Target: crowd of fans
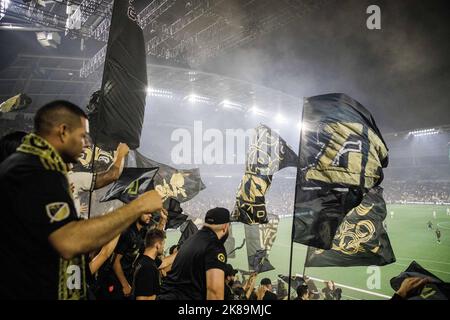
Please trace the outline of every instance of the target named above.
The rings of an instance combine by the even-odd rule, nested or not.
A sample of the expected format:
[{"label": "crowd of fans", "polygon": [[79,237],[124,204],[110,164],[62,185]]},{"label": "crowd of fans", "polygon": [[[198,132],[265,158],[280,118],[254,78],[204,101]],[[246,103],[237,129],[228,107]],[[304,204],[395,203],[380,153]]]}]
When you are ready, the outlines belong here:
[{"label": "crowd of fans", "polygon": [[441,182],[419,181],[414,182],[408,181],[396,181],[394,182],[386,182],[384,185],[384,198],[387,203],[397,203],[420,202],[425,202],[438,204],[445,203],[450,203],[450,182],[448,181]]},{"label": "crowd of fans", "polygon": [[[275,289],[273,279],[265,278],[256,284],[257,273],[241,272],[241,278],[237,277],[237,271],[227,261],[224,245],[229,233],[230,213],[226,208],[233,209],[240,178],[205,179],[207,188],[193,200],[183,205],[185,213],[204,222],[204,228],[192,234],[190,239],[179,246],[172,247],[166,256],[164,230],[169,216],[160,195],[154,190],[148,191],[109,214],[91,219],[80,219],[81,204],[74,203],[75,190],[92,190],[101,188],[118,179],[122,173],[125,157],[129,150],[127,145],[119,144],[114,164],[108,170],[75,179],[72,164],[76,164],[84,148],[88,147],[86,114],[71,102],[55,101],[41,108],[35,118],[34,133],[8,136],[1,140],[1,149],[5,151],[0,168],[0,190],[7,195],[6,208],[9,214],[0,234],[0,251],[7,262],[1,265],[0,271],[11,276],[0,290],[0,297],[7,298],[83,299],[89,297],[93,299],[135,299],[150,300],[176,297],[171,291],[187,283],[182,281],[173,281],[191,275],[198,282],[184,288],[200,291],[195,295],[183,291],[183,297],[241,300],[283,300],[288,298],[285,282],[278,281]],[[385,187],[385,198],[391,202],[425,201],[438,203],[449,201],[449,182],[426,182],[416,183],[392,182]],[[268,213],[280,216],[293,214],[295,180],[284,176],[275,176],[266,198]],[[341,300],[342,291],[332,280],[324,282],[324,287],[320,292],[312,279],[295,277],[293,287],[295,300]],[[35,247],[44,258],[42,263],[16,256],[17,252],[25,251]],[[12,201],[14,197],[20,197],[26,186],[36,192],[29,202]],[[78,282],[70,283],[69,270],[85,270],[86,259],[88,268]],[[32,284],[27,280],[33,275],[31,265],[45,275],[38,279],[41,286]],[[425,281],[419,281],[405,291],[424,285]],[[23,220],[36,227],[29,230]],[[186,265],[183,256],[194,261]],[[151,219],[155,213],[159,215],[159,221]],[[205,246],[201,251],[194,240]],[[188,249],[200,256],[187,255]],[[203,276],[200,272],[206,272],[206,282]],[[20,241],[11,241],[16,236]],[[39,240],[33,243],[33,236]],[[192,268],[198,262],[199,268]]]}]

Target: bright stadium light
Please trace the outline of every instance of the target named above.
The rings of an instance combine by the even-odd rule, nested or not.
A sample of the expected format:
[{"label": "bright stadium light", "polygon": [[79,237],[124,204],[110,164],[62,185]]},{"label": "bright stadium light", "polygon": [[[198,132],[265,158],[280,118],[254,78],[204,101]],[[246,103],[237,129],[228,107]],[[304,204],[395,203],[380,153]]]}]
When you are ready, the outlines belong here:
[{"label": "bright stadium light", "polygon": [[278,123],[282,123],[286,122],[286,118],[284,118],[284,116],[280,113],[278,113],[275,118],[276,122]]},{"label": "bright stadium light", "polygon": [[223,107],[224,108],[229,109],[233,109],[242,110],[242,105],[238,103],[232,102],[226,99],[225,99],[218,105],[222,105]]},{"label": "bright stadium light", "polygon": [[434,129],[436,128],[432,128],[430,129],[424,129],[411,131],[410,130],[409,135],[413,135],[415,137],[425,136],[438,134],[439,132],[439,130]]},{"label": "bright stadium light", "polygon": [[303,125],[302,121],[299,121],[297,124],[297,129],[300,130],[302,129]]},{"label": "bright stadium light", "polygon": [[207,97],[201,96],[195,94],[191,94],[185,97],[184,96],[184,100],[186,100],[190,103],[209,103],[210,101],[211,100]]},{"label": "bright stadium light", "polygon": [[173,98],[173,93],[170,91],[162,89],[158,89],[150,87],[148,87],[147,90],[147,92],[150,96],[168,98]]},{"label": "bright stadium light", "polygon": [[265,115],[265,112],[257,107],[258,106],[254,106],[250,108],[249,111],[250,112],[254,115],[258,115],[262,116]]},{"label": "bright stadium light", "polygon": [[8,8],[10,4],[10,0],[0,0],[0,21],[5,15],[6,11]]}]

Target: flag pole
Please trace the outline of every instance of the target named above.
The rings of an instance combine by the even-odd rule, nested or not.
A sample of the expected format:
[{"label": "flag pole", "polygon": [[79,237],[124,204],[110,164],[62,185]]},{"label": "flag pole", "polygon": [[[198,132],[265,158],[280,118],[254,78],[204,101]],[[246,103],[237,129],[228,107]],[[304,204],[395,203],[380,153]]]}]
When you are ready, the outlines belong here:
[{"label": "flag pole", "polygon": [[[293,255],[293,247],[295,228],[295,219],[296,203],[298,186],[301,182],[301,178],[300,174],[299,165],[301,154],[301,150],[303,130],[303,125],[300,127],[300,134],[299,147],[298,158],[297,169],[296,184],[294,200],[294,206],[292,218],[291,242],[290,253],[289,271],[288,286],[288,300],[290,300],[291,294],[292,269]],[[303,105],[301,115],[301,123],[303,124],[304,113],[305,100],[304,98]]]}]

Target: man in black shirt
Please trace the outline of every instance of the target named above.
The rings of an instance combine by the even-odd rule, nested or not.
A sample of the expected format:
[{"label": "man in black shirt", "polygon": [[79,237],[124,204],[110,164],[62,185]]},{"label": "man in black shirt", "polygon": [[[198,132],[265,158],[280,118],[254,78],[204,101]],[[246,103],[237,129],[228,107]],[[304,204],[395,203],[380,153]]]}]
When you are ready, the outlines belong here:
[{"label": "man in black shirt", "polygon": [[164,253],[165,237],[165,232],[157,229],[152,229],[147,234],[145,240],[145,250],[143,255],[139,259],[136,265],[133,284],[134,296],[137,300],[154,300],[159,293],[160,289],[160,273],[158,268],[162,261],[156,258]]},{"label": "man in black shirt", "polygon": [[227,240],[230,224],[230,214],[228,210],[224,208],[214,208],[207,212],[205,218],[205,223],[203,228],[189,238],[180,248],[172,266],[172,268],[163,282],[161,289],[161,294],[156,298],[162,300],[224,300],[224,292],[225,266],[227,259],[226,252],[223,243]]},{"label": "man in black shirt", "polygon": [[35,117],[35,133],[27,135],[18,149],[0,165],[0,193],[2,197],[2,222],[0,226],[0,255],[2,259],[0,266],[0,273],[3,277],[0,286],[0,299],[86,299],[86,275],[84,254],[99,248],[114,238],[143,213],[162,209],[161,197],[154,191],[145,194],[133,202],[107,215],[89,220],[78,221],[67,178],[67,163],[76,163],[86,142],[88,128],[86,114],[79,108],[68,101],[55,101],[39,109]]},{"label": "man in black shirt", "polygon": [[113,264],[113,270],[116,278],[113,296],[116,298],[125,298],[130,296],[132,289],[131,284],[132,284],[134,269],[134,265],[140,255],[144,254],[145,246],[145,236],[147,232],[147,228],[150,223],[152,215],[150,214],[144,214],[133,224],[125,231],[121,235],[115,250],[115,256]]},{"label": "man in black shirt", "polygon": [[225,273],[225,285],[224,300],[236,300],[236,298],[233,289],[233,285],[235,280],[235,276],[238,271],[234,269],[232,265],[230,264],[226,264]]},{"label": "man in black shirt", "polygon": [[269,278],[265,278],[260,281],[261,290],[264,291],[264,295],[262,296],[262,300],[277,300],[277,298],[276,294],[273,293],[272,290],[273,289],[271,280]]}]

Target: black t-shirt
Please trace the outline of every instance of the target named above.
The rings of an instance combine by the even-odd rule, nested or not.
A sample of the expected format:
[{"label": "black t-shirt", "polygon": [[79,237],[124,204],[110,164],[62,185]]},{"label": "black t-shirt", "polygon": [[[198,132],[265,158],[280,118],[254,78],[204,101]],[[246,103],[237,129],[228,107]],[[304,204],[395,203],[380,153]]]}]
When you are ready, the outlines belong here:
[{"label": "black t-shirt", "polygon": [[235,295],[232,289],[229,285],[225,283],[224,290],[224,300],[235,300]]},{"label": "black t-shirt", "polygon": [[116,254],[120,254],[123,256],[120,262],[125,276],[130,284],[132,283],[134,271],[134,267],[137,260],[143,253],[145,249],[145,235],[148,230],[144,227],[139,231],[135,222],[131,226],[122,233],[118,241],[115,251]]},{"label": "black t-shirt", "polygon": [[277,297],[275,293],[274,295],[274,293],[270,291],[266,291],[265,295],[264,295],[262,300],[277,300]]},{"label": "black t-shirt", "polygon": [[48,239],[49,235],[66,224],[77,219],[76,211],[74,206],[66,176],[62,172],[45,169],[40,158],[34,155],[17,152],[4,161],[0,167],[0,193],[2,197],[0,232],[0,274],[2,278],[0,286],[0,299],[86,299],[85,256],[79,256],[69,261],[62,259],[49,243]]},{"label": "black t-shirt", "polygon": [[161,299],[169,299],[190,300],[206,300],[206,271],[215,268],[225,270],[227,260],[225,248],[211,229],[205,227],[189,238],[181,247],[175,259],[170,272],[164,280],[161,289]]},{"label": "black t-shirt", "polygon": [[136,264],[133,284],[134,294],[135,297],[142,296],[147,296],[158,295],[160,290],[160,274],[157,266],[157,262],[151,258],[146,255],[142,255],[138,260]]}]

